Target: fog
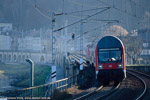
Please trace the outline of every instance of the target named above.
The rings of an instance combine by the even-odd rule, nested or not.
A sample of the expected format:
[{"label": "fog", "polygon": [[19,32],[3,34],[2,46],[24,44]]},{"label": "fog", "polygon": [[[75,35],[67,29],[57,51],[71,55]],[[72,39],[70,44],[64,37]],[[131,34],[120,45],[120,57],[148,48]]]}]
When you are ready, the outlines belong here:
[{"label": "fog", "polygon": [[[43,27],[50,28],[51,26],[51,20],[44,16],[47,16],[51,18],[51,12],[49,11],[53,11],[56,13],[64,13],[78,11],[90,9],[107,6],[110,5],[112,6],[112,8],[108,10],[93,17],[94,18],[104,20],[117,20],[122,21],[124,25],[122,25],[128,27],[128,29],[131,30],[138,27],[143,27],[143,25],[142,24],[148,22],[144,20],[148,20],[147,17],[149,15],[149,11],[148,7],[150,3],[150,1],[148,0],[131,0],[133,1],[127,0],[78,0],[0,0],[0,22],[3,23],[5,22],[13,24],[13,28],[19,30],[29,30],[34,28],[38,29]],[[67,15],[56,16],[56,25],[57,27],[61,27],[61,25],[64,25],[64,21],[68,19],[68,24],[69,24],[80,19],[74,16],[82,17],[80,16],[83,15],[82,18],[84,18],[86,14],[87,15],[91,15],[91,14],[99,11],[101,10],[92,10],[94,11],[83,12],[71,14],[75,16]],[[78,26],[80,25],[75,25],[71,27],[73,28]],[[37,7],[39,11],[36,10],[34,6],[36,6]],[[40,10],[43,14],[39,13]],[[118,9],[114,9],[113,6],[116,8]],[[103,3],[107,3],[108,5],[107,5]],[[92,24],[91,22],[91,26],[93,26]]]},{"label": "fog", "polygon": [[[52,42],[51,38],[52,34],[52,14],[54,11],[54,18],[55,20],[53,28],[57,32],[54,32],[55,36],[56,48],[61,52],[66,52],[67,44],[72,48],[76,48],[71,46],[73,42],[66,44],[71,38],[72,33],[75,33],[75,38],[78,37],[78,39],[75,39],[77,44],[75,45],[79,46],[79,40],[81,30],[83,32],[84,48],[86,48],[89,43],[93,42],[96,38],[100,37],[106,33],[108,33],[113,26],[117,26],[122,28],[130,37],[134,33],[136,33],[138,29],[144,29],[149,28],[150,24],[150,10],[149,6],[150,2],[149,0],[0,0],[0,9],[1,37],[1,41],[0,50],[7,51],[11,51],[11,50],[15,51],[49,53],[51,53],[52,49]],[[49,59],[43,62],[48,62],[51,60]],[[10,28],[2,28],[8,26]],[[117,29],[116,28],[111,30],[113,31]],[[118,28],[118,35],[119,33],[119,28]],[[25,59],[26,57],[21,56]],[[83,23],[81,27],[81,22]],[[1,57],[5,58],[5,56]],[[80,20],[85,19],[87,20]],[[72,49],[75,50],[77,49]],[[81,29],[82,26],[82,30]],[[7,54],[6,57],[7,58]]]}]

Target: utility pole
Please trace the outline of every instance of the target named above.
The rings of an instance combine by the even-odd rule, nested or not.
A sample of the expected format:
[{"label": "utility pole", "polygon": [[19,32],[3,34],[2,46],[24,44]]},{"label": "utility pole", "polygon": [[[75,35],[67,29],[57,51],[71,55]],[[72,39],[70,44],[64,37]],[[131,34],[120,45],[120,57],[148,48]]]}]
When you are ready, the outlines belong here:
[{"label": "utility pole", "polygon": [[[52,14],[52,64],[51,68],[53,72],[53,68],[55,71],[55,73],[54,77],[51,77],[52,81],[52,82],[56,81],[56,61],[55,63],[56,55],[56,50],[55,45],[56,47],[55,43],[55,39],[56,39],[54,35],[55,19],[54,15],[55,17],[55,13],[53,11]],[[52,72],[51,75],[53,74]]]},{"label": "utility pole", "polygon": [[80,29],[80,70],[83,70],[83,22],[81,20]]},{"label": "utility pole", "polygon": [[[78,51],[78,47],[79,49],[78,44],[78,39],[75,39],[75,51]],[[79,33],[79,27],[78,29],[76,26],[75,31],[76,34]]]},{"label": "utility pole", "polygon": [[56,13],[52,12],[52,65],[55,65],[55,46],[54,48],[55,44],[55,39],[54,32],[55,20],[54,16],[55,14]]}]

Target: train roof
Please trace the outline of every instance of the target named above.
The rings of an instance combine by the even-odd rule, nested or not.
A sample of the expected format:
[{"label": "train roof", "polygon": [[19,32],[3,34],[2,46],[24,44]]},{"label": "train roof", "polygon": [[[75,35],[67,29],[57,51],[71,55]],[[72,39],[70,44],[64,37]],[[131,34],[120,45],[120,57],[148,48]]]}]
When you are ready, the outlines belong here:
[{"label": "train roof", "polygon": [[115,36],[106,36],[104,37],[100,40],[98,41],[97,46],[99,49],[102,48],[119,48],[123,47],[123,44],[121,40]]}]

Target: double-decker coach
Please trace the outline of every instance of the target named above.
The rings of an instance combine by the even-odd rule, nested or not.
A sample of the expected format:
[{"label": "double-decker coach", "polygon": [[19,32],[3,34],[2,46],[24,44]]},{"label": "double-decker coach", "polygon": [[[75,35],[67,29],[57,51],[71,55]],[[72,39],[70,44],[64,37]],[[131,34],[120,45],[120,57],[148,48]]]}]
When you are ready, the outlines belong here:
[{"label": "double-decker coach", "polygon": [[114,36],[106,36],[104,37],[98,41],[98,42],[95,49],[95,59],[96,71],[96,75],[99,82],[104,83],[109,83],[111,81],[116,81],[118,82],[122,80],[126,77],[126,73],[125,60],[125,53],[124,46],[121,40],[118,38]]}]

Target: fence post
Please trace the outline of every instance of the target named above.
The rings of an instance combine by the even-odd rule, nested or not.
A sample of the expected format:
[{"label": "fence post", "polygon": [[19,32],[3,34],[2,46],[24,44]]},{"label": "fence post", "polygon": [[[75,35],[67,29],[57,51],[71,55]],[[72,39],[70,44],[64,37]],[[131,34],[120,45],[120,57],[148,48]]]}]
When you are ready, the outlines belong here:
[{"label": "fence post", "polygon": [[[29,63],[31,67],[30,68],[30,87],[33,87],[34,85],[34,62],[30,59],[27,58],[26,61],[27,62]],[[32,88],[30,92],[31,92],[31,99],[33,94],[32,93]]]},{"label": "fence post", "polygon": [[40,86],[38,89],[38,98],[39,96],[39,90]]},{"label": "fence post", "polygon": [[24,91],[23,100],[25,100],[26,94],[26,90]]}]

